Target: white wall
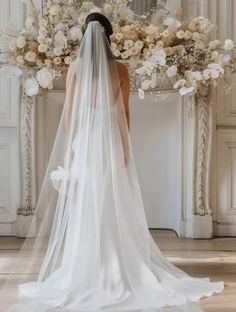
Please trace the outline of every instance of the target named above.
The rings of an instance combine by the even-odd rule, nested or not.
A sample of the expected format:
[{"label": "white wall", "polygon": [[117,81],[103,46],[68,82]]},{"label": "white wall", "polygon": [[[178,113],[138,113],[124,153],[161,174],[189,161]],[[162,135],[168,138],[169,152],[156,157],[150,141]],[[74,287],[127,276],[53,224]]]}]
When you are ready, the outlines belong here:
[{"label": "white wall", "polygon": [[[20,163],[19,140],[19,84],[17,79],[7,77],[6,74],[0,73],[0,234],[9,235],[15,234],[16,211],[20,204]],[[18,27],[22,26],[23,16],[22,2],[18,0],[0,0],[0,24],[3,29],[6,29],[9,25],[11,23]],[[7,41],[1,39],[0,44],[1,51],[6,51],[8,47]]]}]

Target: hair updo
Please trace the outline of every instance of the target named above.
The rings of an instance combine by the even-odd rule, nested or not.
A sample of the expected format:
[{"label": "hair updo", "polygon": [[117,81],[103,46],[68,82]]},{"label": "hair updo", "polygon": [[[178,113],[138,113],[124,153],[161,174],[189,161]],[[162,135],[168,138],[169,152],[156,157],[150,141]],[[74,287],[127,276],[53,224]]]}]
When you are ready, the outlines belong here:
[{"label": "hair updo", "polygon": [[101,24],[104,29],[104,31],[109,42],[110,44],[110,37],[113,33],[113,29],[111,23],[108,19],[107,17],[100,13],[96,12],[95,12],[88,15],[85,21],[85,23],[82,28],[82,30],[83,34],[84,34],[87,28],[89,23],[93,21],[97,21]]}]

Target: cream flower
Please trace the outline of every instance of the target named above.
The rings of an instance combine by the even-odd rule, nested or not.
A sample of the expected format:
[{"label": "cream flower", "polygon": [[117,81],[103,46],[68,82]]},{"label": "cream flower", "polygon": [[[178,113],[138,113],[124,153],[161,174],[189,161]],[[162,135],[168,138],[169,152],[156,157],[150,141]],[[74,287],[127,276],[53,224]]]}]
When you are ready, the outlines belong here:
[{"label": "cream flower", "polygon": [[135,42],[135,47],[140,50],[142,49],[144,45],[143,41],[139,40],[140,41]]},{"label": "cream flower", "polygon": [[120,50],[116,49],[113,51],[113,53],[115,57],[119,57],[121,54]]},{"label": "cream flower", "polygon": [[197,32],[193,32],[192,37],[192,38],[194,41],[198,41],[201,40],[201,37],[199,33]]},{"label": "cream flower", "polygon": [[63,54],[63,50],[59,48],[54,48],[54,50],[53,51],[56,56],[61,56]]},{"label": "cream flower", "polygon": [[214,50],[220,46],[221,44],[220,40],[214,40],[210,42],[209,43],[209,48],[212,50]]},{"label": "cream flower", "polygon": [[80,25],[84,25],[87,15],[85,13],[81,13],[78,18],[78,22]]},{"label": "cream flower", "polygon": [[38,94],[39,90],[39,85],[36,79],[34,78],[30,78],[26,80],[25,79],[24,86],[24,90],[27,95],[30,96],[30,97],[35,95]]},{"label": "cream flower", "polygon": [[122,53],[121,54],[122,59],[127,59],[130,55],[128,51],[125,51]]},{"label": "cream flower", "polygon": [[55,4],[51,6],[49,12],[52,16],[55,16],[60,14],[61,12],[61,7],[59,5]]},{"label": "cream flower", "polygon": [[62,61],[60,57],[55,57],[53,61],[55,65],[60,65]]},{"label": "cream flower", "polygon": [[164,24],[164,25],[168,26],[169,29],[173,31],[175,31],[181,26],[181,22],[176,19],[172,17],[167,17],[166,19],[165,17]]},{"label": "cream flower", "polygon": [[131,48],[132,46],[133,48],[134,42],[133,40],[125,40],[124,45],[124,49],[127,50]]},{"label": "cream flower", "polygon": [[158,42],[157,40],[156,47],[159,48],[163,48],[164,44],[163,45],[163,41],[159,40]]},{"label": "cream flower", "polygon": [[211,55],[211,60],[216,61],[218,60],[219,55],[218,51],[213,51],[213,53]]},{"label": "cream flower", "polygon": [[45,41],[45,37],[41,36],[39,36],[38,35],[37,40],[40,44],[43,44]]},{"label": "cream flower", "polygon": [[54,41],[55,47],[61,49],[67,46],[67,38],[63,32],[62,31],[58,31],[55,36],[54,39]]},{"label": "cream flower", "polygon": [[72,40],[79,40],[79,41],[81,40],[83,35],[82,36],[82,32],[80,28],[81,27],[75,26],[74,26],[70,29],[69,34]]},{"label": "cream flower", "polygon": [[185,32],[183,30],[179,30],[176,34],[176,35],[178,39],[183,39]]},{"label": "cream flower", "polygon": [[112,13],[112,5],[108,3],[105,3],[104,6],[104,12],[109,15],[110,14]]},{"label": "cream flower", "polygon": [[230,51],[234,49],[234,42],[230,39],[226,39],[225,41],[224,48],[226,51]]},{"label": "cream flower", "polygon": [[170,35],[170,31],[167,29],[162,32],[163,37],[169,37]]},{"label": "cream flower", "polygon": [[122,33],[116,33],[116,39],[119,41],[121,41],[123,38],[124,37]]},{"label": "cream flower", "polygon": [[184,32],[183,38],[186,40],[188,40],[192,39],[192,32],[191,32],[187,30],[187,31]]},{"label": "cream flower", "polygon": [[44,44],[40,44],[38,47],[38,51],[41,53],[45,53],[48,49],[49,48],[48,45]]},{"label": "cream flower", "polygon": [[53,87],[53,83],[52,85],[53,79],[51,72],[46,68],[43,68],[37,72],[36,76],[40,86],[45,89],[52,89]]},{"label": "cream flower", "polygon": [[16,44],[17,42],[17,47],[20,48],[24,48],[26,44],[26,38],[25,37],[20,35],[17,39]]},{"label": "cream flower", "polygon": [[35,53],[32,51],[28,51],[25,55],[25,60],[29,62],[35,62],[36,58],[36,53]]},{"label": "cream flower", "polygon": [[72,58],[69,56],[67,56],[67,58],[66,56],[64,60],[65,64],[70,65],[72,62]]},{"label": "cream flower", "polygon": [[137,47],[133,47],[128,51],[130,51],[130,55],[137,55],[139,53],[139,49],[135,48]]}]

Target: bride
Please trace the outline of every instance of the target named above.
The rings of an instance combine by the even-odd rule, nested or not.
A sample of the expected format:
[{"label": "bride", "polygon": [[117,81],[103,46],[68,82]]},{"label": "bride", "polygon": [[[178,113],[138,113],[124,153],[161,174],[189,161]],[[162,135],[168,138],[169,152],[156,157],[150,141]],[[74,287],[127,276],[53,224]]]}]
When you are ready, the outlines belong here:
[{"label": "bride", "polygon": [[83,30],[84,36],[76,59],[70,66],[67,74],[65,102],[54,145],[30,230],[15,264],[17,267],[23,257],[26,264],[21,267],[24,277],[24,282],[18,283],[19,294],[15,293],[15,300],[7,305],[4,311],[19,311],[29,312],[64,311],[122,311],[155,309],[157,311],[200,311],[193,306],[187,305],[197,301],[202,297],[221,292],[224,287],[223,282],[210,282],[208,278],[198,278],[190,276],[167,261],[153,240],[148,229],[133,156],[129,133],[129,76],[126,67],[114,59],[109,44],[112,27],[107,18],[99,13],[93,13],[88,16]]}]

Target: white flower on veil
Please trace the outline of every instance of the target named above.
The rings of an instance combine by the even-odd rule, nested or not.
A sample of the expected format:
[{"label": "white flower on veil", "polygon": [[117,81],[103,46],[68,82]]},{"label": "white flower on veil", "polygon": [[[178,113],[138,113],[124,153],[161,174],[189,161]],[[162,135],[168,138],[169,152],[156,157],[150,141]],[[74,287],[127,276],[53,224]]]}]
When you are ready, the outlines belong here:
[{"label": "white flower on veil", "polygon": [[59,192],[61,185],[62,181],[65,179],[67,179],[67,184],[70,180],[70,171],[60,166],[57,166],[58,169],[51,172],[50,175],[50,179],[55,190]]}]

